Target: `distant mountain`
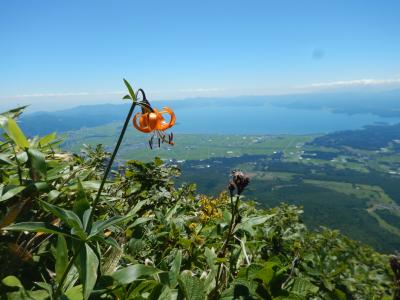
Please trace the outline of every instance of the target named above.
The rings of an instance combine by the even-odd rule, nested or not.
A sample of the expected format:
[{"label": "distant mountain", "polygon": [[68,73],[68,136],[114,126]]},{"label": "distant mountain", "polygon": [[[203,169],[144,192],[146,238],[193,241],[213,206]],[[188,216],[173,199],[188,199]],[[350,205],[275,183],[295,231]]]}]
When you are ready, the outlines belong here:
[{"label": "distant mountain", "polygon": [[363,129],[359,130],[349,130],[330,133],[320,137],[318,137],[309,144],[312,145],[327,147],[336,148],[348,147],[373,151],[379,150],[386,147],[392,147],[400,153],[400,124],[396,124],[394,125],[381,125],[367,126]]},{"label": "distant mountain", "polygon": [[46,134],[52,131],[62,132],[79,129],[85,127],[93,127],[119,120],[123,119],[128,109],[128,104],[119,105],[107,104],[98,105],[81,106],[70,109],[53,112],[37,112],[23,115],[20,121],[20,125],[28,135],[41,135]]},{"label": "distant mountain", "polygon": [[[371,114],[383,117],[400,117],[400,90],[393,90],[389,91],[373,91],[357,92],[335,93],[322,93],[270,96],[243,96],[232,98],[193,98],[182,100],[158,101],[156,103],[157,107],[168,106],[174,107],[177,112],[181,109],[192,108],[206,109],[212,111],[218,110],[222,108],[248,107],[259,107],[263,106],[267,103],[274,106],[292,109],[311,110],[328,110],[336,113],[353,114]],[[66,110],[51,112],[39,112],[24,114],[20,121],[21,126],[28,135],[44,134],[50,131],[62,132],[79,129],[85,127],[93,127],[124,119],[129,107],[129,103],[124,104],[111,104],[91,105],[81,106]]]},{"label": "distant mountain", "polygon": [[314,109],[318,110],[323,109],[327,109],[337,113],[355,114],[366,113],[377,115],[383,117],[400,117],[400,89],[394,89],[396,90],[380,91],[348,92],[304,94],[296,95],[285,95],[273,102],[274,105],[290,108],[299,109]]}]

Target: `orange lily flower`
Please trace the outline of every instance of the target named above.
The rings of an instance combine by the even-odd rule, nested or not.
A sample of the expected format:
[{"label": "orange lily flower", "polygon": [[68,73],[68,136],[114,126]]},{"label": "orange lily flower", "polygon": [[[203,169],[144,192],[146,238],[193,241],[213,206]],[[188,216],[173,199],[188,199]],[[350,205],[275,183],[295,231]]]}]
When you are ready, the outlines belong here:
[{"label": "orange lily flower", "polygon": [[[136,113],[133,118],[133,126],[138,130],[144,133],[149,133],[153,132],[153,136],[150,138],[149,144],[151,149],[153,144],[153,139],[155,135],[158,137],[158,143],[160,147],[161,142],[165,142],[173,146],[172,138],[173,140],[173,133],[169,134],[167,139],[164,131],[170,128],[174,125],[176,120],[175,114],[169,107],[165,107],[160,111],[154,108],[146,108],[142,107],[142,112]],[[169,117],[169,122],[166,121],[163,115],[168,113]]]},{"label": "orange lily flower", "polygon": [[[162,111],[159,112],[156,108],[151,112],[139,113],[135,114],[133,120],[133,124],[136,129],[140,131],[145,133],[149,133],[155,130],[164,131],[171,127],[175,124],[176,118],[174,113],[169,107],[164,107]],[[165,114],[170,114],[170,121],[167,123],[162,115]],[[137,119],[139,116],[139,124],[137,124]]]}]

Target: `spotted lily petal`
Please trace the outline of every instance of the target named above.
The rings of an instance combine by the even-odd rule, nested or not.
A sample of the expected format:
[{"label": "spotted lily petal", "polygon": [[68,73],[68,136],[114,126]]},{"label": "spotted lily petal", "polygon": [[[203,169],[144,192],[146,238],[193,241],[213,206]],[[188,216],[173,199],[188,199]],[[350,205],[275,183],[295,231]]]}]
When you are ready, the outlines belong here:
[{"label": "spotted lily petal", "polygon": [[[164,107],[162,112],[161,110],[159,113],[163,120],[163,122],[160,122],[160,123],[157,129],[160,130],[165,130],[171,127],[175,124],[176,118],[175,114],[174,113],[170,108],[166,107]],[[169,114],[170,116],[170,120],[167,124],[165,121],[163,117],[162,118],[162,114]]]},{"label": "spotted lily petal", "polygon": [[[133,126],[138,130],[145,133],[149,133],[152,131],[149,127],[145,116],[141,113],[137,113],[134,115],[133,122]],[[140,116],[139,126],[137,123],[137,119]]]}]

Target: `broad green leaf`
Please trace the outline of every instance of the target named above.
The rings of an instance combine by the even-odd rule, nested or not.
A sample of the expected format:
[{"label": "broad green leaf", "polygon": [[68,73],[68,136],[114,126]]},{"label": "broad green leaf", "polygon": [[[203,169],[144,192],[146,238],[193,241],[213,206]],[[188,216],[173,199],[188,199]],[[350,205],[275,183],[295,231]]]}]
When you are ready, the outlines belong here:
[{"label": "broad green leaf", "polygon": [[328,291],[333,291],[335,288],[335,284],[333,283],[328,279],[322,278],[322,282],[326,289],[330,290]]},{"label": "broad green leaf", "polygon": [[57,227],[43,222],[23,222],[15,224],[3,228],[3,230],[18,231],[40,232],[52,234],[61,234],[66,235],[72,237],[71,235],[63,231]]},{"label": "broad green leaf", "polygon": [[111,276],[120,284],[128,284],[142,277],[146,277],[154,275],[161,272],[161,271],[153,267],[140,264],[135,264],[137,265],[132,265],[114,272]]},{"label": "broad green leaf", "polygon": [[209,249],[207,246],[204,253],[206,258],[207,264],[208,265],[210,269],[215,270],[217,269],[216,260],[217,260],[217,256],[214,249],[215,248]]},{"label": "broad green leaf", "polygon": [[78,186],[77,190],[76,199],[73,206],[73,210],[80,219],[83,220],[83,218],[84,212],[90,208],[90,204],[88,200],[87,199],[86,194],[79,179],[78,180]]},{"label": "broad green leaf", "polygon": [[185,299],[190,300],[202,300],[206,299],[206,294],[204,284],[204,282],[198,278],[193,276],[188,272],[184,271],[179,277],[179,286],[181,289],[185,297]]},{"label": "broad green leaf", "polygon": [[131,214],[132,215],[137,213],[147,202],[146,200],[143,200],[139,202],[135,205],[135,207],[130,210],[129,214]]},{"label": "broad green leaf", "polygon": [[14,165],[14,163],[8,155],[1,153],[0,154],[0,162],[6,163],[7,164]]},{"label": "broad green leaf", "polygon": [[55,269],[56,273],[56,279],[59,284],[61,282],[60,281],[67,267],[68,263],[68,250],[66,241],[63,235],[58,235],[58,239],[56,249],[57,250],[56,255]]},{"label": "broad green leaf", "polygon": [[159,298],[153,298],[156,299],[174,300],[178,299],[178,290],[176,289],[172,289],[167,286],[164,285],[162,290],[158,297]]},{"label": "broad green leaf", "polygon": [[306,296],[309,294],[314,294],[318,292],[319,288],[313,284],[308,280],[304,278],[298,277],[296,278],[295,278],[292,286],[291,291],[292,292],[299,295]]},{"label": "broad green leaf", "polygon": [[105,237],[98,235],[97,235],[93,237],[92,236],[91,240],[99,242],[110,245],[111,246],[118,248],[120,248],[120,246],[116,240],[114,238],[110,237]]},{"label": "broad green leaf", "polygon": [[217,273],[218,267],[216,262],[217,260],[217,255],[214,248],[208,249],[210,248],[206,247],[204,253],[207,263],[207,264],[211,271],[210,271],[205,279],[204,284],[206,291],[209,292],[215,287],[215,280]]},{"label": "broad green leaf", "polygon": [[178,250],[174,259],[172,263],[170,271],[169,270],[170,287],[173,288],[177,285],[181,266],[182,258],[182,250]]},{"label": "broad green leaf", "polygon": [[77,285],[67,290],[64,295],[66,296],[68,300],[83,300],[83,286],[81,285]]},{"label": "broad green leaf", "polygon": [[247,218],[242,221],[242,225],[243,224],[251,226],[256,226],[264,223],[275,216],[277,215],[275,214],[271,214],[266,216],[261,216],[251,217],[247,219]]},{"label": "broad green leaf", "polygon": [[[139,282],[133,289],[128,292],[130,292],[129,294],[129,299],[138,299],[143,298],[140,296],[144,293],[151,293],[159,283],[155,280],[146,280]],[[124,295],[124,296],[128,296],[128,295]],[[152,298],[147,298],[150,299]]]},{"label": "broad green leaf", "polygon": [[[347,297],[345,293],[339,289],[335,289],[334,292],[335,296],[337,300],[347,300]],[[392,300],[393,298],[394,297],[390,297],[386,300]],[[385,300],[385,297],[384,297],[380,300]]]},{"label": "broad green leaf", "polygon": [[[258,285],[257,283],[253,281],[249,281],[241,279],[236,279],[230,284],[229,288],[224,290],[221,295],[218,299],[221,300],[245,299],[271,299],[268,295],[263,295],[268,297],[263,298],[255,297],[252,297],[256,295],[256,290]],[[272,299],[286,300],[295,300],[291,298],[281,298],[277,297],[279,298],[274,298]],[[303,300],[305,299],[300,299]]]},{"label": "broad green leaf", "polygon": [[17,277],[13,276],[6,276],[2,281],[3,284],[9,287],[14,287],[23,288],[23,286],[19,279]]},{"label": "broad green leaf", "polygon": [[[75,283],[79,280],[79,273],[77,267],[74,265],[73,265],[67,275],[65,282],[63,286],[64,290],[68,290],[74,287]],[[82,295],[83,297],[83,294]]]},{"label": "broad green leaf", "polygon": [[46,177],[47,170],[47,166],[45,160],[45,156],[43,153],[36,149],[28,149],[27,151],[30,164],[30,168],[31,168],[33,172],[37,173],[44,177]]},{"label": "broad green leaf", "polygon": [[266,262],[261,270],[260,270],[255,274],[254,278],[261,279],[265,284],[269,284],[272,279],[274,278],[275,274],[275,269],[278,265],[277,263],[273,262]]},{"label": "broad green leaf", "polygon": [[46,202],[44,201],[40,201],[44,209],[45,209],[52,213],[59,218],[71,228],[76,230],[78,234],[82,231],[83,231],[83,225],[80,219],[73,211],[64,209]]},{"label": "broad green leaf", "polygon": [[125,216],[115,216],[110,218],[110,219],[103,221],[97,221],[94,223],[90,233],[89,238],[94,236],[98,234],[104,232],[102,231],[112,226],[116,225],[125,221],[135,216],[131,214],[129,214]]},{"label": "broad green leaf", "polygon": [[0,195],[0,202],[3,201],[5,201],[15,196],[20,193],[27,188],[25,187],[27,186],[17,186],[17,187],[10,189],[5,193],[2,195]]},{"label": "broad green leaf", "polygon": [[55,140],[56,136],[56,133],[54,132],[52,133],[51,133],[43,137],[39,140],[39,146],[42,147],[46,146],[47,145],[51,142]]},{"label": "broad green leaf", "polygon": [[4,130],[10,138],[12,140],[13,140],[16,145],[23,149],[29,148],[29,143],[27,139],[13,118],[7,118],[7,120],[5,123],[1,122],[0,123],[3,123],[2,126]]},{"label": "broad green leaf", "polygon": [[100,182],[101,183],[99,180],[95,181],[97,180],[93,180],[89,181],[84,181],[83,180],[82,185],[85,190],[98,190],[100,186]]},{"label": "broad green leaf", "polygon": [[6,119],[9,118],[13,118],[13,119],[17,117],[23,113],[23,111],[30,105],[24,105],[26,106],[21,106],[7,111],[0,114],[0,118],[2,117]]},{"label": "broad green leaf", "polygon": [[52,201],[56,199],[57,199],[60,194],[60,192],[56,190],[53,190],[49,192],[48,195],[48,201]]},{"label": "broad green leaf", "polygon": [[32,300],[30,299],[39,300],[48,300],[49,298],[49,294],[47,290],[37,290],[33,291],[27,291],[26,293],[27,295],[26,300]]},{"label": "broad green leaf", "polygon": [[133,228],[139,225],[150,221],[154,219],[154,217],[142,217],[135,219],[135,220],[132,224],[127,227],[128,228],[126,229]]},{"label": "broad green leaf", "polygon": [[166,286],[160,282],[153,287],[149,296],[148,295],[148,300],[160,300],[165,298],[161,298],[162,294],[163,291]]},{"label": "broad green leaf", "polygon": [[94,208],[90,207],[85,211],[84,211],[82,219],[83,224],[85,232],[88,232],[91,225],[90,223],[90,226],[89,226],[88,222],[92,220],[89,220],[91,215],[92,209]]},{"label": "broad green leaf", "polygon": [[36,284],[39,288],[40,287],[45,290],[48,294],[49,295],[51,295],[53,292],[53,287],[50,283],[44,282],[35,282],[35,286]]},{"label": "broad green leaf", "polygon": [[88,299],[95,285],[97,278],[97,272],[99,264],[99,261],[97,256],[93,250],[89,245],[85,244],[83,248],[82,246],[79,254],[78,261],[79,263],[78,268],[80,275],[80,279],[83,285],[83,293],[84,299]]},{"label": "broad green leaf", "polygon": [[136,98],[136,95],[133,89],[127,80],[123,79],[124,82],[129,92],[129,94],[132,100],[134,101],[138,100]]}]

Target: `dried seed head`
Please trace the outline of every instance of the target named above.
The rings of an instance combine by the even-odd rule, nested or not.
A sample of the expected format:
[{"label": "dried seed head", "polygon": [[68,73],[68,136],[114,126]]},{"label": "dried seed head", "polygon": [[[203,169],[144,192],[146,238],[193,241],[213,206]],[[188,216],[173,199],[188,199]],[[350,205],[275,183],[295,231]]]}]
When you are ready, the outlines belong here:
[{"label": "dried seed head", "polygon": [[[237,194],[239,195],[244,191],[245,187],[249,184],[250,180],[248,176],[245,175],[242,171],[238,170],[234,170],[233,172],[232,170],[232,181],[230,182],[230,186],[232,182],[234,186],[235,186],[237,190]],[[232,194],[231,187],[228,188],[231,192]]]},{"label": "dried seed head", "polygon": [[234,192],[236,188],[236,186],[232,180],[231,180],[228,185],[228,189],[230,193],[231,198],[234,194]]}]

